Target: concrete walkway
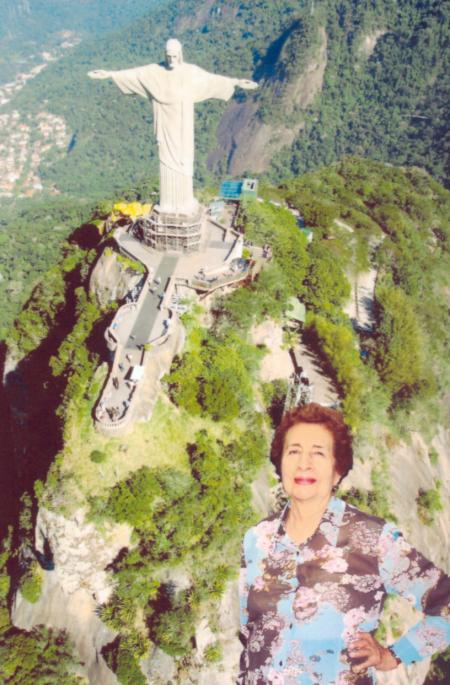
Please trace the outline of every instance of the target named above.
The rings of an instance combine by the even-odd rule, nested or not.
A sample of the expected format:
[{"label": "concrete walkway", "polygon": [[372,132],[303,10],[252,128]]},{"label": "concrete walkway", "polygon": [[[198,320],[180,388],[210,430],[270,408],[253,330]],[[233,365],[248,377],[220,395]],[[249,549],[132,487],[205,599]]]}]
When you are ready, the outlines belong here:
[{"label": "concrete walkway", "polygon": [[338,402],[338,394],[331,381],[323,372],[319,364],[317,356],[304,343],[300,342],[294,349],[295,358],[298,366],[302,367],[304,373],[307,377],[312,388],[311,400],[325,406],[331,406]]},{"label": "concrete walkway", "polygon": [[148,275],[143,285],[144,292],[140,292],[137,303],[128,310],[124,307],[111,327],[115,336],[120,341],[120,347],[116,352],[114,372],[105,387],[97,413],[97,419],[116,420],[121,419],[127,413],[137,386],[129,379],[133,368],[142,366],[143,350],[146,344],[161,337],[167,330],[164,324],[168,317],[167,303],[164,303],[167,283],[176,268],[179,256],[159,253],[147,249],[137,240],[123,231],[116,231],[115,237],[120,246],[132,257],[145,265]]},{"label": "concrete walkway", "polygon": [[304,374],[307,378],[312,389],[311,400],[327,406],[335,404],[338,400],[338,395],[330,379],[324,375],[318,361],[317,355],[300,341],[290,350],[285,349],[283,345],[283,334],[281,326],[272,321],[267,321],[253,328],[252,333],[252,342],[257,345],[265,344],[269,351],[262,360],[260,371],[260,377],[263,382],[271,381],[281,378],[289,380],[298,367],[302,367]]},{"label": "concrete walkway", "polygon": [[374,296],[377,273],[377,269],[372,269],[368,271],[358,274],[353,278],[349,278],[352,290],[350,299],[344,308],[345,312],[352,321],[353,325],[361,330],[369,332],[373,330],[375,322],[374,311]]},{"label": "concrete walkway", "polygon": [[[161,319],[161,306],[164,299],[166,285],[175,268],[178,261],[178,256],[170,255],[164,255],[153,278],[148,280],[144,287],[148,290],[147,291],[130,334],[126,347],[131,350],[138,346],[142,346],[153,338],[158,337],[161,333],[161,325],[157,318]],[[158,326],[158,330],[154,329]]]}]

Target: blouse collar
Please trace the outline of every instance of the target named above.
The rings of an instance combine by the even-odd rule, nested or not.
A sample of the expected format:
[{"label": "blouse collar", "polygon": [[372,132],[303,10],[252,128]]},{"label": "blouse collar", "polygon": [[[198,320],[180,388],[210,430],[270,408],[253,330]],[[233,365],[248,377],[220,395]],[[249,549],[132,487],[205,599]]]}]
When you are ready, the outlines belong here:
[{"label": "blouse collar", "polygon": [[290,547],[294,546],[296,549],[300,546],[310,543],[315,536],[320,533],[325,536],[329,544],[336,546],[340,527],[342,524],[346,506],[344,501],[336,497],[331,497],[318,526],[312,535],[300,545],[296,545],[288,536],[285,525],[290,508],[290,501],[285,505],[279,516],[274,541],[286,547]]}]

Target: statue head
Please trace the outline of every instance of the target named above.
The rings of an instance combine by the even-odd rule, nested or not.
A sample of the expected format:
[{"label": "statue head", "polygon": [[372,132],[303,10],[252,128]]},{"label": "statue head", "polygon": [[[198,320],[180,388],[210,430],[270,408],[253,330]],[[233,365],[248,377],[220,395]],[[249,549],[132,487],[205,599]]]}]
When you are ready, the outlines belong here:
[{"label": "statue head", "polygon": [[170,38],[166,43],[165,49],[166,57],[166,64],[169,69],[173,69],[180,65],[183,61],[182,46],[180,42],[176,39]]}]

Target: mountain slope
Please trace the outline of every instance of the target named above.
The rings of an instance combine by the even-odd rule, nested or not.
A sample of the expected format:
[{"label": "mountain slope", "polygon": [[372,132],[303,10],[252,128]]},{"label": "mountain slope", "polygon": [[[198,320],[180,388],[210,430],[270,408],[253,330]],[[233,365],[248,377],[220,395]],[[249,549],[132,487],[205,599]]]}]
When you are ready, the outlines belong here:
[{"label": "mountain slope", "polygon": [[[377,0],[369,5],[351,0],[304,3],[268,0],[246,3],[230,0],[217,4],[189,0],[155,8],[147,17],[103,39],[83,45],[33,80],[10,104],[21,111],[36,112],[44,99],[48,110],[63,117],[72,133],[77,132],[77,145],[69,154],[43,163],[40,171],[47,185],[54,184],[64,192],[85,194],[120,187],[157,171],[150,111],[146,102],[124,97],[109,83],[92,83],[85,74],[92,67],[116,68],[162,60],[164,40],[174,34],[185,44],[185,59],[222,74],[257,78],[261,88],[253,95],[239,93],[225,109],[224,103],[210,102],[197,106],[197,180],[211,179],[211,170],[218,174],[267,171],[273,178],[299,173],[349,154],[365,155],[390,162],[423,166],[443,181],[448,177],[447,124],[445,101],[449,78],[445,66],[449,53],[449,6],[432,0],[408,0],[399,4],[390,0]],[[220,121],[218,145],[214,133]]]},{"label": "mountain slope", "polygon": [[12,79],[17,71],[24,71],[27,65],[32,65],[38,60],[40,51],[49,49],[62,40],[65,32],[75,32],[78,37],[99,36],[115,29],[118,25],[130,21],[136,17],[148,12],[155,0],[130,0],[125,4],[117,0],[85,0],[75,4],[69,0],[3,0],[0,9],[0,46],[1,50],[0,69],[0,83]]},{"label": "mountain slope", "polygon": [[[327,168],[261,191],[265,201],[245,204],[239,222],[251,244],[271,242],[275,259],[253,283],[213,299],[204,313],[195,304],[184,318],[188,338],[184,353],[175,360],[150,422],[137,424],[126,438],[112,439],[93,430],[92,410],[106,374],[104,329],[111,317],[87,292],[88,275],[97,256],[108,243],[92,223],[72,239],[61,260],[45,278],[11,330],[5,396],[12,408],[8,472],[16,468],[16,500],[22,487],[31,492],[34,480],[39,509],[36,541],[33,537],[30,504],[24,497],[15,543],[18,554],[17,580],[21,589],[14,607],[14,620],[23,630],[43,620],[71,631],[93,685],[113,683],[112,669],[121,683],[232,683],[239,647],[234,599],[240,540],[244,528],[271,504],[270,485],[275,482],[266,460],[271,431],[281,415],[291,365],[272,383],[263,383],[259,369],[264,350],[253,342],[254,327],[265,320],[280,338],[290,295],[300,297],[309,310],[301,341],[317,368],[335,386],[348,422],[357,430],[355,468],[343,487],[348,500],[374,514],[396,520],[413,543],[440,566],[448,562],[442,542],[448,534],[448,401],[448,332],[446,325],[450,193],[422,171],[349,158]],[[350,280],[376,268],[375,308],[376,326],[372,332],[354,329],[345,312]],[[409,614],[389,601],[380,631],[386,637],[401,630]],[[308,247],[290,211],[273,201],[301,208],[314,237]],[[411,685],[422,683],[427,663],[408,671]],[[38,549],[42,565],[57,564],[54,570],[43,570],[30,551]],[[284,340],[297,350],[300,333],[290,333]],[[13,648],[4,669],[18,660]],[[34,393],[22,392],[31,383]]]}]

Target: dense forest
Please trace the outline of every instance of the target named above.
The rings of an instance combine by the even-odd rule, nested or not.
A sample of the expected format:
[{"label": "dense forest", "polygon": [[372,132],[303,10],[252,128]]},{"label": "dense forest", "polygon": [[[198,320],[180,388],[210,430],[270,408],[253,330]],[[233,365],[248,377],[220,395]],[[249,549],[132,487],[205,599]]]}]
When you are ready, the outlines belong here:
[{"label": "dense forest", "polygon": [[111,209],[115,199],[128,200],[152,197],[159,185],[156,177],[145,179],[139,184],[115,194],[106,194],[102,200],[58,197],[32,198],[3,204],[0,220],[0,295],[3,304],[0,314],[0,340],[4,339],[14,318],[30,296],[34,287],[50,267],[58,260],[64,248],[64,241],[75,229],[90,221],[97,215],[102,216]]},{"label": "dense forest", "polygon": [[30,295],[33,287],[61,255],[64,240],[77,227],[92,216],[95,204],[81,200],[77,202],[54,199],[43,202],[39,200],[30,200],[16,205],[4,206],[0,222],[0,245],[1,249],[0,266],[0,292],[2,303],[2,309],[0,317],[0,339],[4,339],[11,323],[18,312]]},{"label": "dense forest", "polygon": [[[270,241],[275,258],[255,281],[226,295],[217,295],[211,304],[210,325],[206,326],[202,308],[193,301],[183,319],[188,338],[183,353],[175,358],[150,422],[137,424],[125,441],[107,438],[93,429],[91,412],[105,374],[105,351],[101,333],[111,312],[101,308],[87,289],[88,275],[104,241],[95,218],[63,246],[62,260],[47,273],[9,331],[10,352],[18,362],[17,373],[35,373],[35,401],[25,424],[30,436],[12,449],[17,469],[26,470],[27,492],[22,498],[20,520],[6,536],[0,563],[3,615],[0,649],[5,656],[0,671],[6,683],[21,685],[53,668],[53,685],[77,681],[78,676],[69,670],[74,658],[67,637],[39,630],[34,636],[11,627],[6,609],[11,590],[19,587],[30,603],[40,598],[43,571],[32,555],[32,511],[36,504],[69,518],[81,505],[100,531],[108,523],[128,523],[134,531],[134,544],[122,552],[108,570],[116,582],[113,596],[100,610],[101,619],[118,634],[101,652],[123,685],[146,685],[139,663],[154,644],[173,658],[180,675],[194,667],[195,625],[205,614],[217,633],[204,655],[206,664],[220,663],[223,657],[217,606],[229,580],[235,578],[242,533],[255,518],[250,483],[264,470],[271,431],[287,393],[285,380],[261,383],[258,370],[266,349],[252,344],[251,329],[263,320],[285,323],[291,297],[299,298],[308,308],[304,329],[291,333],[310,347],[336,386],[347,422],[358,432],[357,461],[370,452],[371,487],[342,493],[365,510],[391,519],[395,499],[386,454],[399,439],[420,429],[429,446],[443,417],[443,400],[449,380],[446,276],[449,259],[449,192],[422,170],[397,168],[350,157],[333,165],[261,190],[265,202],[246,202],[240,207],[239,223],[247,238],[256,244]],[[375,328],[371,333],[357,329],[342,309],[350,294],[350,279],[372,267],[377,269]],[[444,506],[445,487],[436,476],[435,487],[416,494],[416,515],[430,527]],[[309,245],[290,211],[269,201],[301,208],[314,237]],[[189,578],[185,587],[174,593],[168,578],[175,568]],[[430,683],[445,682],[446,662],[435,662]],[[25,660],[18,657],[32,639],[45,648],[39,664],[30,643]],[[429,447],[431,468],[438,469],[439,456]],[[390,618],[386,616],[379,635],[386,633]]]}]

